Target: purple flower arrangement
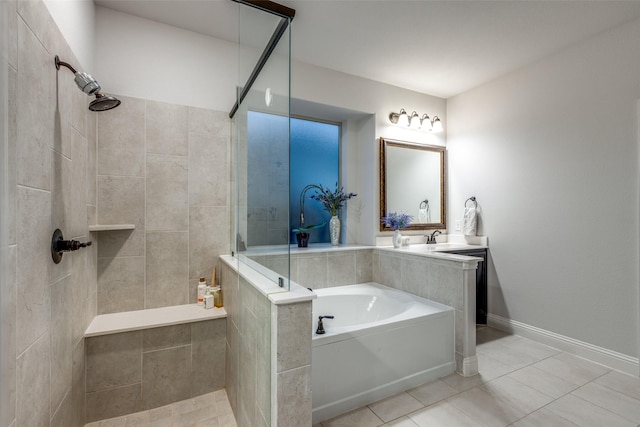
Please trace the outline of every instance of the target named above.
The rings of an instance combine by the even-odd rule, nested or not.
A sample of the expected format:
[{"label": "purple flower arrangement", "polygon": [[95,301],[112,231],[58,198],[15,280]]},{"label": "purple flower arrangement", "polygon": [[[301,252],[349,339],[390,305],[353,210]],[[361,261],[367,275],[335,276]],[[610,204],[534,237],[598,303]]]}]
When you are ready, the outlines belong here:
[{"label": "purple flower arrangement", "polygon": [[309,198],[319,201],[328,212],[330,212],[331,216],[336,216],[339,210],[343,207],[347,200],[358,195],[354,193],[345,193],[343,186],[339,188],[337,183],[334,191],[332,191],[328,188],[320,185],[320,190],[316,190],[316,193]]},{"label": "purple flower arrangement", "polygon": [[395,230],[393,231],[403,229],[409,226],[413,217],[410,215],[403,213],[393,212],[389,212],[385,217],[381,218],[381,221],[385,226]]}]

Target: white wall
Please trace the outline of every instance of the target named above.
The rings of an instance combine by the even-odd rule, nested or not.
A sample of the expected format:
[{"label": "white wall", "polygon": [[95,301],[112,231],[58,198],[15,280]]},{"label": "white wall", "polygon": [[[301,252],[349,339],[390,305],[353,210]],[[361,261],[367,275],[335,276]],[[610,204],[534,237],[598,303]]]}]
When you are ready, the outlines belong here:
[{"label": "white wall", "polygon": [[101,7],[96,7],[96,72],[104,92],[151,100],[229,112],[235,101],[235,91],[237,76],[237,48],[235,44]]},{"label": "white wall", "polygon": [[[94,74],[94,39],[95,17],[95,8],[93,0],[44,0],[44,3],[49,11],[71,49],[78,59],[79,64],[71,64],[76,68],[93,75],[100,83],[102,80]],[[60,58],[64,61],[71,61],[69,59]]]},{"label": "white wall", "polygon": [[483,211],[481,233],[489,236],[492,263],[489,280],[489,312],[630,356],[638,356],[638,216],[638,118],[637,101],[640,97],[640,21],[635,21],[580,44],[448,101],[448,141],[450,172],[449,220],[462,219],[464,200],[475,194]]}]

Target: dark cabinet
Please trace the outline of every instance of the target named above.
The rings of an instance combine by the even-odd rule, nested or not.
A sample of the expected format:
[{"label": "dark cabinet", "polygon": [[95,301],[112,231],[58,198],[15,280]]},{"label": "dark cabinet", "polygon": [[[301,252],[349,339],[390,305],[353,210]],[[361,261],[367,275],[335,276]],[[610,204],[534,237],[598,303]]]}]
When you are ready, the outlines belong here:
[{"label": "dark cabinet", "polygon": [[476,272],[476,324],[487,324],[487,248],[477,249],[453,251],[448,252],[461,255],[479,257],[483,259],[483,261],[478,263],[478,266]]}]

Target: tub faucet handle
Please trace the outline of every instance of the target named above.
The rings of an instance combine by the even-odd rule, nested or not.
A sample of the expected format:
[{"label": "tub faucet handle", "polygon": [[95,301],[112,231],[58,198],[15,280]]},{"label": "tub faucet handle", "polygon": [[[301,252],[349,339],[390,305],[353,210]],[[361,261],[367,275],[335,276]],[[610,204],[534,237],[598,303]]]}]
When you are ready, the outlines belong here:
[{"label": "tub faucet handle", "polygon": [[325,329],[324,331],[323,323],[322,319],[325,318],[330,319],[334,319],[334,316],[330,315],[325,315],[327,316],[319,316],[318,324],[316,332],[316,334],[325,334]]}]

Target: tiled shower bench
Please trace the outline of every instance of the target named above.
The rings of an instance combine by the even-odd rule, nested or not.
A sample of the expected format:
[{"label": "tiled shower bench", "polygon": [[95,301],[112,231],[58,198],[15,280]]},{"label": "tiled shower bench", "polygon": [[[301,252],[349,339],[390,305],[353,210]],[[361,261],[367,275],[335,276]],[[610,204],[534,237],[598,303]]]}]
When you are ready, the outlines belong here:
[{"label": "tiled shower bench", "polygon": [[225,362],[226,310],[222,308],[205,309],[195,304],[184,305],[100,315],[96,316],[85,332],[86,360],[86,423],[151,409],[223,388],[225,384]]}]

